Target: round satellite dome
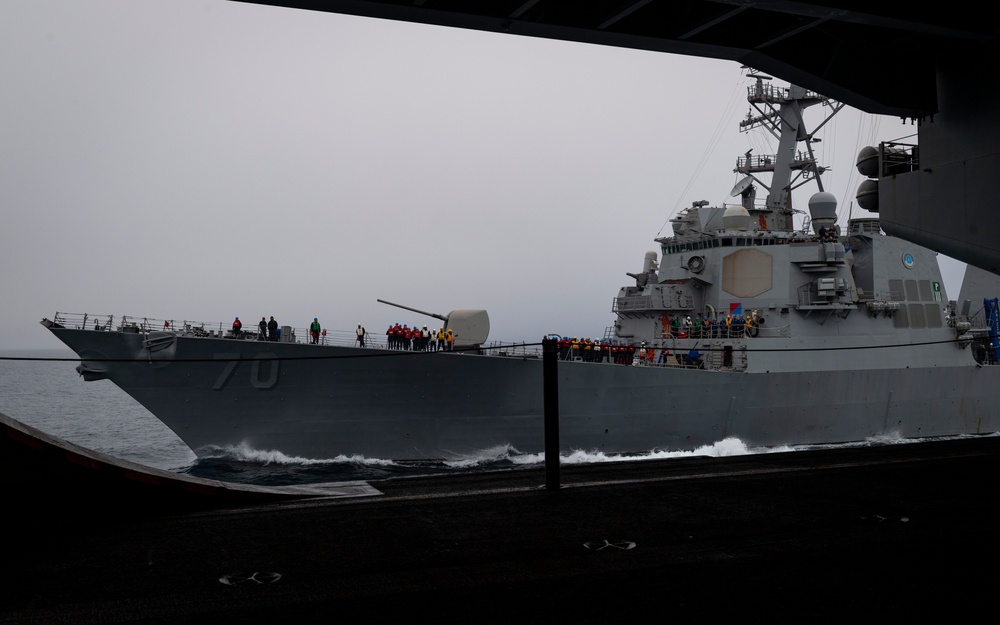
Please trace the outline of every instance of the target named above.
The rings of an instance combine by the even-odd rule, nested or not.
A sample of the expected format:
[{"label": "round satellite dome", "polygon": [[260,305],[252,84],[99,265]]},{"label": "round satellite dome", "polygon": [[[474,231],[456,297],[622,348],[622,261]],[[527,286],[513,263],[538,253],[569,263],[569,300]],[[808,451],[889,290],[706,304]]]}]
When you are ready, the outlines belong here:
[{"label": "round satellite dome", "polygon": [[836,219],[837,198],[829,192],[817,192],[811,196],[808,202],[810,213],[813,220],[820,219]]},{"label": "round satellite dome", "polygon": [[833,226],[835,224],[837,217],[836,211],[837,201],[833,194],[826,192],[817,192],[811,196],[808,202],[811,218],[811,224],[814,231],[818,233],[820,228]]},{"label": "round satellite dome", "polygon": [[723,218],[723,222],[725,230],[748,230],[750,222],[750,215],[746,208],[740,205],[727,206]]},{"label": "round satellite dome", "polygon": [[874,178],[878,177],[878,150],[871,146],[866,146],[860,150],[857,159],[857,170],[863,175],[869,178]]},{"label": "round satellite dome", "polygon": [[859,206],[863,209],[873,212],[878,212],[879,208],[878,181],[874,180],[865,180],[859,185],[856,197]]}]

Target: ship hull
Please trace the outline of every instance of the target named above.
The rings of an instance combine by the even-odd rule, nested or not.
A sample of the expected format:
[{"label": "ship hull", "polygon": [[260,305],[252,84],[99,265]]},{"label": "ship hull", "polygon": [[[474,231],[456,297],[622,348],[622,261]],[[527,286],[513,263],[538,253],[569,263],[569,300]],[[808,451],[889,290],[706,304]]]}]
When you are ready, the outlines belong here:
[{"label": "ship hull", "polygon": [[[195,337],[51,328],[54,334],[81,356],[80,370],[88,379],[109,378],[167,425],[197,454],[216,446],[248,445],[253,448],[318,459],[356,455],[403,460],[457,458],[505,445],[524,453],[538,453],[544,448],[542,363],[540,358],[491,356],[457,352],[409,352]],[[880,435],[897,435],[905,438],[986,433],[1000,429],[992,408],[1000,378],[1000,367],[956,366],[755,373],[560,361],[558,367],[560,449],[639,454],[653,450],[689,450],[734,436],[753,446],[835,443],[861,440]]]}]

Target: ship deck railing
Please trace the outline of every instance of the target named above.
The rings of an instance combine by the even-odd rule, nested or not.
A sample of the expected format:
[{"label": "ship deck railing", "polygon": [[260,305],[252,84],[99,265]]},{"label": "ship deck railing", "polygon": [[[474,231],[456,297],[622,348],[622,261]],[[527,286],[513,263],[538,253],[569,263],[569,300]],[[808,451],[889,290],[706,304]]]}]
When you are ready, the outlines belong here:
[{"label": "ship deck railing", "polygon": [[[250,328],[244,325],[238,335],[233,333],[231,323],[165,319],[124,315],[120,316],[57,312],[53,319],[54,323],[69,329],[100,331],[133,332],[143,334],[154,332],[167,332],[199,338],[221,338],[232,340],[263,341],[256,325]],[[746,353],[737,347],[732,350],[732,362],[726,365],[722,348],[705,345],[701,347],[701,363],[691,363],[684,357],[688,349],[675,341],[685,341],[671,336],[672,345],[666,346],[671,355],[665,362],[660,358],[661,346],[645,348],[637,345],[631,362],[615,362],[614,354],[608,354],[606,359],[587,360],[580,355],[584,350],[563,359],[599,364],[603,363],[621,366],[636,366],[743,371],[746,367]],[[542,358],[541,343],[492,341],[469,353],[520,358]],[[317,346],[359,346],[355,330],[328,330],[318,338]],[[278,342],[307,344],[312,342],[307,328],[290,328],[290,338],[283,338]],[[387,349],[385,337],[366,333],[364,347],[374,349]],[[649,352],[656,352],[650,361]]]},{"label": "ship deck railing", "polygon": [[[743,174],[773,172],[775,164],[779,160],[777,156],[772,154],[765,155],[748,155],[738,157],[734,171]],[[804,175],[808,175],[809,171],[816,167],[816,160],[806,152],[797,151],[794,159],[788,164],[788,168],[792,170],[805,170]]]},{"label": "ship deck railing", "polygon": [[[661,357],[661,350],[658,348],[646,350],[636,349],[630,362],[626,356],[624,361],[617,360],[614,354],[602,356],[589,361],[585,356],[571,353],[560,357],[560,360],[590,364],[601,364],[619,366],[633,366],[655,368],[678,369],[706,369],[716,371],[743,371],[747,368],[745,354],[740,354],[738,359],[735,351],[733,364],[725,365],[723,353],[713,351],[701,353],[700,362],[694,362],[687,358],[684,354],[671,352],[665,357]],[[648,355],[653,352],[652,358]]]},{"label": "ship deck railing", "polygon": [[[145,334],[156,331],[172,332],[182,336],[244,340],[265,340],[260,334],[258,324],[244,324],[238,334],[233,332],[232,322],[210,322],[191,320],[182,320],[123,315],[119,316],[84,313],[56,312],[53,322],[67,328],[106,331],[132,332]],[[356,330],[337,330],[325,329],[318,340],[317,345],[358,346]],[[308,328],[282,327],[289,328],[289,337],[282,337],[279,342],[291,343],[312,343]],[[385,338],[367,332],[365,336],[365,347],[385,349]]]},{"label": "ship deck railing", "polygon": [[879,160],[881,167],[881,177],[887,177],[919,170],[920,166],[919,157],[919,146],[914,144],[895,142],[881,142],[879,146]]},{"label": "ship deck railing", "polygon": [[[83,313],[56,312],[53,321],[61,326],[72,329],[127,332],[146,334],[156,331],[167,331],[183,336],[231,339],[253,341],[264,341],[256,323],[244,324],[238,334],[233,332],[232,322],[211,322],[122,315],[118,316]],[[480,353],[502,356],[540,358],[542,353],[540,343],[493,341],[482,346]],[[322,346],[361,347],[356,329],[340,330],[325,328],[321,332],[316,344]],[[305,327],[293,327],[285,325],[280,327],[287,329],[288,335],[280,337],[279,343],[313,344],[309,329]],[[364,348],[389,350],[384,332],[373,333],[365,331]]]}]

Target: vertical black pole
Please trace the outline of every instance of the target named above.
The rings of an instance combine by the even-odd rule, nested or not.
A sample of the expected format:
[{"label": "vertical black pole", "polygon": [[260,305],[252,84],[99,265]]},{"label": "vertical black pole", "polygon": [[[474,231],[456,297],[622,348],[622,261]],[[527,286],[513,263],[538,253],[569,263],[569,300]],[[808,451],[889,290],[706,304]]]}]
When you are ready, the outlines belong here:
[{"label": "vertical black pole", "polygon": [[558,352],[558,344],[556,340],[545,338],[543,342],[543,375],[545,459],[546,488],[553,491],[560,488],[559,471],[559,417],[557,372]]}]

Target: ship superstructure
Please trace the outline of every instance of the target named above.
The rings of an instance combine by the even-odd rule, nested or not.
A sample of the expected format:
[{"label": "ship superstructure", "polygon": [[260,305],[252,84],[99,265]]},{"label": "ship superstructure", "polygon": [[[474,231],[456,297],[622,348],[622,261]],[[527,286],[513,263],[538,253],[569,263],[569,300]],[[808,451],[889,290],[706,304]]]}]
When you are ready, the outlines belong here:
[{"label": "ship superstructure", "polygon": [[[806,107],[824,103],[829,112],[820,127],[841,109],[821,95],[796,87],[777,89],[759,78],[748,90],[748,101],[761,112],[740,124],[744,128],[762,124],[779,136],[779,150],[774,154],[740,156],[733,171],[744,175],[730,193],[738,202],[718,207],[698,200],[671,221],[674,236],[657,239],[661,253],[648,252],[634,286],[622,287],[614,303],[614,339],[670,352],[676,362],[695,348],[708,368],[754,372],[796,371],[851,368],[859,362],[892,369],[932,351],[938,366],[967,364],[967,356],[958,347],[921,349],[922,343],[955,340],[957,334],[945,321],[948,303],[934,252],[882,234],[876,217],[852,219],[843,233],[837,224],[836,199],[822,188],[823,171],[810,148],[815,131],[806,130],[802,113]],[[817,186],[802,228],[793,229],[792,189],[813,181]],[[768,191],[764,202],[755,201],[757,185]],[[883,347],[902,343],[910,348],[894,352]]]}]

